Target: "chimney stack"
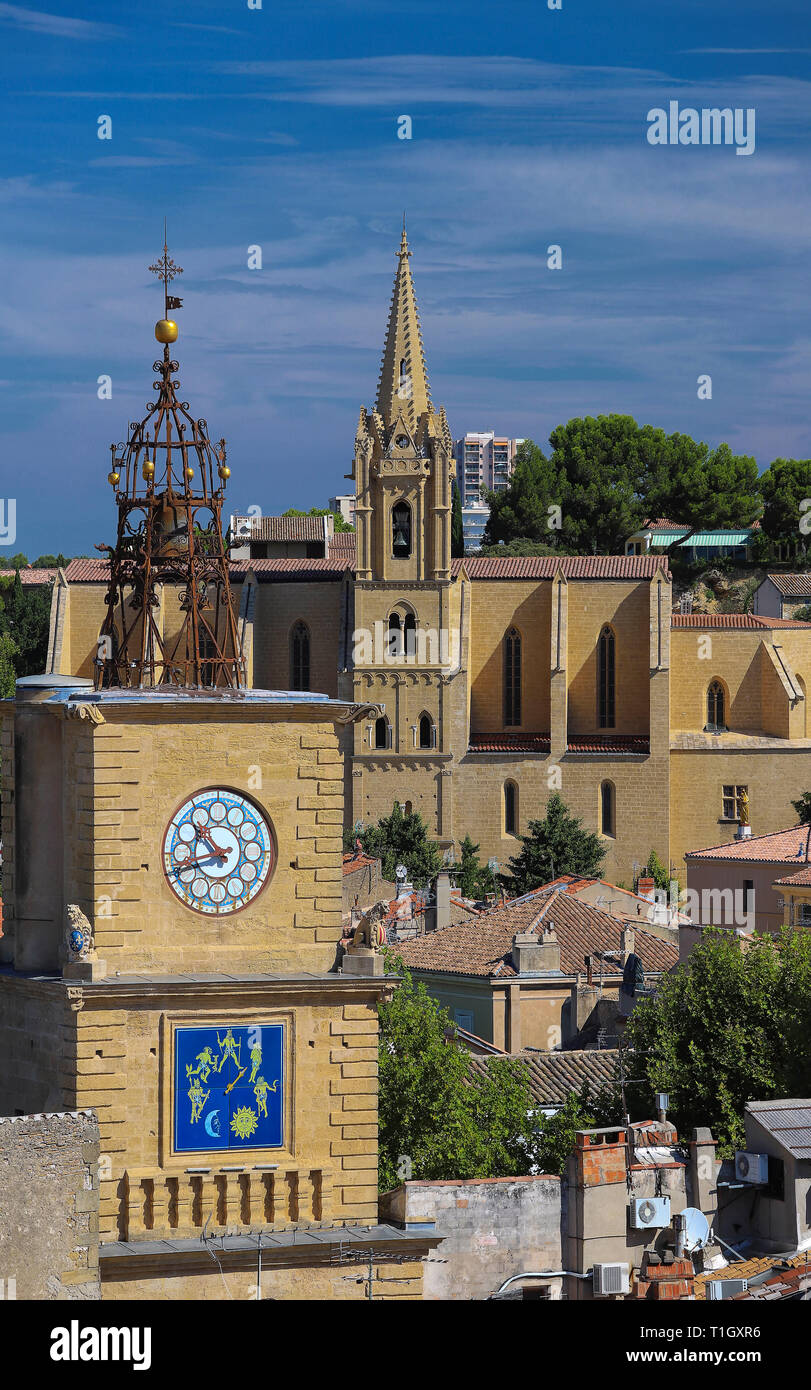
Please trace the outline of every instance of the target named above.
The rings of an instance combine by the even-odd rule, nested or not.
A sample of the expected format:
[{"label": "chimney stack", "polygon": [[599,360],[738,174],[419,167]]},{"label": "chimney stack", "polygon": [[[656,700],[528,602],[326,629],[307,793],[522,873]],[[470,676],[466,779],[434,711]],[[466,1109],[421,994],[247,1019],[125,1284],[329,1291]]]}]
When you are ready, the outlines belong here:
[{"label": "chimney stack", "polygon": [[438,872],[435,885],[436,902],[435,907],[435,929],[439,930],[450,925],[451,886],[449,870],[443,869]]},{"label": "chimney stack", "polygon": [[550,923],[548,928],[540,934],[530,931],[516,934],[513,939],[512,952],[512,961],[518,974],[535,973],[560,972],[561,966],[560,947],[554,929],[554,924]]},{"label": "chimney stack", "polygon": [[621,955],[621,963],[624,966],[629,956],[634,953],[635,947],[635,932],[634,928],[630,926],[626,926],[621,931],[621,939],[620,943]]}]

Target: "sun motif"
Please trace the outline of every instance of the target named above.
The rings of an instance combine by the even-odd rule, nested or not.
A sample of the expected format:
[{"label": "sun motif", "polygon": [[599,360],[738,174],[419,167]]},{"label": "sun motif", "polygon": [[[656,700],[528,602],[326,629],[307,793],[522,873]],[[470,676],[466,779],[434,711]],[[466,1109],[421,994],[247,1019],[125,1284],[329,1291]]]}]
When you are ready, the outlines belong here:
[{"label": "sun motif", "polygon": [[254,1133],[257,1127],[257,1116],[250,1107],[244,1106],[236,1110],[231,1119],[231,1128],[235,1136],[240,1139],[246,1139]]}]

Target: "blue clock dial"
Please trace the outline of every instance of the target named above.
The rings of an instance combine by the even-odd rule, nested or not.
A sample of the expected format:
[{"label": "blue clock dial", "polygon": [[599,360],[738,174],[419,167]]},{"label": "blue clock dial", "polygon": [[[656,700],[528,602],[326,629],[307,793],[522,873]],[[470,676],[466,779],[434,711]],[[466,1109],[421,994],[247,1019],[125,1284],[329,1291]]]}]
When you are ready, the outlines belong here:
[{"label": "blue clock dial", "polygon": [[256,806],[240,793],[222,788],[208,788],[188,799],[177,811],[167,827],[163,850],[164,870],[171,889],[188,908],[205,914],[223,915],[240,910],[256,897],[268,881],[275,863],[274,841],[270,824]]}]

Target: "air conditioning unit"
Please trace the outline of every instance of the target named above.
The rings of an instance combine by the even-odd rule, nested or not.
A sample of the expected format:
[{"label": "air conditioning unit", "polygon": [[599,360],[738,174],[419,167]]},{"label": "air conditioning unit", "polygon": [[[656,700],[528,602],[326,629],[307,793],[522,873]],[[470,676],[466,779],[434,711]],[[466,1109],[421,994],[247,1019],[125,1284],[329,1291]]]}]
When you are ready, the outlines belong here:
[{"label": "air conditioning unit", "polygon": [[709,1300],[719,1300],[730,1299],[743,1292],[748,1290],[748,1280],[744,1278],[730,1279],[708,1280],[705,1285],[705,1297]]},{"label": "air conditioning unit", "polygon": [[764,1185],[768,1183],[768,1155],[736,1150],[735,1157],[735,1175],[736,1181],[756,1185]]},{"label": "air conditioning unit", "polygon": [[634,1199],[631,1204],[631,1227],[636,1230],[659,1229],[669,1226],[671,1221],[670,1197],[646,1197]]},{"label": "air conditioning unit", "polygon": [[594,1295],[624,1294],[629,1292],[629,1266],[624,1263],[601,1263],[593,1265],[592,1274]]}]

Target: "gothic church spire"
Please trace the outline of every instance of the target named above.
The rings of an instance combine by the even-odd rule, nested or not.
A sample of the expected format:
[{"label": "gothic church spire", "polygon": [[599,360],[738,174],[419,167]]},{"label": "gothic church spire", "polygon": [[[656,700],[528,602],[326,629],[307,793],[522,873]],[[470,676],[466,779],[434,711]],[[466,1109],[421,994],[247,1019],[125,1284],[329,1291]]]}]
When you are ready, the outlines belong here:
[{"label": "gothic church spire", "polygon": [[389,430],[400,416],[412,433],[416,433],[421,417],[432,410],[430,392],[414,288],[409,263],[410,254],[404,220],[403,228],[377,394],[376,408]]}]

